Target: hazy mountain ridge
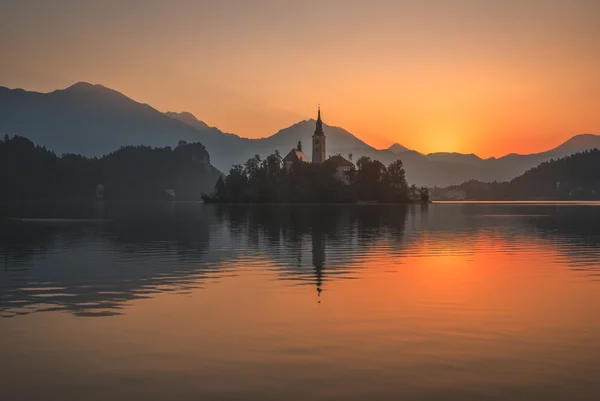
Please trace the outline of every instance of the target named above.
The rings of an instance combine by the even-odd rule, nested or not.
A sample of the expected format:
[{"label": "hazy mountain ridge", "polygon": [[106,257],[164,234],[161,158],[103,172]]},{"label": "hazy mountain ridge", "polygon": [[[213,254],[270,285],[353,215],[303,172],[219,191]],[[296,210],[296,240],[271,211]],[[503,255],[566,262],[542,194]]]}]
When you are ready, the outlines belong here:
[{"label": "hazy mountain ridge", "polygon": [[394,143],[394,144],[390,146],[387,150],[397,154],[405,152],[411,150],[398,143]]},{"label": "hazy mountain ridge", "polygon": [[[544,162],[509,181],[503,182],[481,182],[472,180],[450,188],[452,191],[460,190],[466,199],[475,200],[597,200],[600,196],[600,171],[598,167],[600,163],[600,152],[597,148]],[[432,196],[443,199],[449,193],[443,190]]]},{"label": "hazy mountain ridge", "polygon": [[[406,166],[408,182],[431,186],[444,186],[461,183],[473,179],[484,181],[503,181],[510,180],[545,161],[589,149],[600,148],[600,135],[584,134],[575,136],[558,147],[541,153],[524,155],[511,154],[498,158],[483,159],[474,154],[465,154],[450,152],[437,152],[424,155],[414,150],[397,151],[406,148],[398,143],[387,149],[379,150],[372,147],[343,128],[324,124],[327,141],[328,156],[340,153],[346,157],[351,153],[355,161],[363,155],[382,161],[386,165],[400,158]],[[312,158],[312,136],[315,125],[315,119],[302,121],[284,129],[269,137],[250,140],[246,149],[234,163],[239,164],[255,154],[265,156],[277,149],[284,154],[296,146],[299,139],[303,144],[303,149],[308,158]],[[211,153],[216,155],[219,151],[217,146]]]},{"label": "hazy mountain ridge", "polygon": [[552,150],[555,152],[577,152],[581,149],[600,148],[600,136],[592,134],[580,134],[571,138],[557,147]]},{"label": "hazy mountain ridge", "polygon": [[0,92],[0,131],[4,133],[22,135],[58,153],[74,153],[86,156],[100,156],[127,145],[175,146],[179,140],[193,141],[202,141],[203,135],[199,135],[199,131],[181,122],[168,117],[148,105],[136,102],[116,91],[97,85],[78,83],[68,88],[47,93],[28,92],[21,90],[4,90]]},{"label": "hazy mountain ridge", "polygon": [[[311,159],[311,146],[315,123],[313,119],[301,121],[270,136],[258,139],[243,138],[209,126],[190,113],[163,113],[146,104],[139,103],[116,91],[100,85],[78,83],[66,89],[43,93],[0,87],[0,132],[24,136],[58,153],[76,153],[88,156],[100,156],[127,145],[174,146],[181,140],[203,143],[210,155],[211,163],[225,173],[232,165],[243,163],[255,154],[265,156],[278,149],[283,156],[301,140],[305,154]],[[558,158],[587,149],[600,148],[600,136],[591,134],[577,135],[555,148],[542,153],[526,155],[511,154],[498,158],[482,159],[473,154],[447,153],[441,152],[424,155],[396,143],[387,149],[375,149],[343,128],[324,124],[327,141],[327,156],[341,154],[346,157],[352,152],[354,161],[364,155],[388,164],[400,157],[405,165],[408,181],[419,185],[442,186],[461,183],[473,179],[484,181],[507,181],[552,158]],[[328,120],[325,111],[322,119]]]},{"label": "hazy mountain ridge", "polygon": [[474,154],[464,154],[453,152],[436,152],[425,155],[428,160],[433,161],[445,162],[460,163],[475,165],[483,161],[484,160]]},{"label": "hazy mountain ridge", "polygon": [[164,114],[170,117],[178,120],[194,127],[201,130],[207,129],[211,127],[203,121],[199,120],[192,114],[188,112],[165,112]]}]

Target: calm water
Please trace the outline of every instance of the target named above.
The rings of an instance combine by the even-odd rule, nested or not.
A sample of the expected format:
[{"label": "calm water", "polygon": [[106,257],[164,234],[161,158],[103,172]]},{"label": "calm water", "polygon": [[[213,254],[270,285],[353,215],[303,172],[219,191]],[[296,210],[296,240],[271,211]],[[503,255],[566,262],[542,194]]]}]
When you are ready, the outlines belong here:
[{"label": "calm water", "polygon": [[152,207],[53,207],[3,210],[0,223],[0,400],[579,400],[600,400],[600,205],[434,204],[427,207],[373,206],[252,206],[222,207],[197,204],[176,204]]}]

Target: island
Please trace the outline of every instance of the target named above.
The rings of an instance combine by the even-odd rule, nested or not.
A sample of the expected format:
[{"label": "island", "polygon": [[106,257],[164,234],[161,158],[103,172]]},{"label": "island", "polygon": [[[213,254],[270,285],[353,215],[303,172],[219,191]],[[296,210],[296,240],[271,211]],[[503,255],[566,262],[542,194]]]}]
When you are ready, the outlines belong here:
[{"label": "island", "polygon": [[424,187],[419,189],[414,185],[408,186],[402,161],[398,159],[387,166],[377,160],[364,156],[358,159],[355,166],[350,153],[347,159],[339,154],[326,158],[327,140],[324,130],[319,106],[315,130],[312,139],[312,163],[305,154],[301,142],[283,158],[277,150],[263,159],[258,155],[249,159],[242,165],[234,165],[225,178],[219,177],[213,192],[203,195],[204,202],[235,203],[295,203],[299,202],[322,203],[375,202],[380,203],[427,203],[429,199],[428,190]]}]

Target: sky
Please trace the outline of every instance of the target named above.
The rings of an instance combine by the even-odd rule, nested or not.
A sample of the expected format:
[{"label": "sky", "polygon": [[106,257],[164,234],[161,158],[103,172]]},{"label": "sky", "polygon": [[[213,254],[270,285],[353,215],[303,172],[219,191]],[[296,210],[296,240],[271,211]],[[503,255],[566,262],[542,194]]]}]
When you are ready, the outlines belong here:
[{"label": "sky", "polygon": [[316,117],[317,104],[321,105],[324,123],[342,127],[379,149],[396,142],[424,153],[446,151],[477,154],[482,157],[501,156],[509,152],[530,153],[549,149],[578,133],[600,133],[600,0],[512,0],[494,1],[423,0],[419,1],[285,0],[156,1],[152,0],[0,0],[0,86],[45,92],[63,88],[80,81],[101,84],[163,111],[188,111],[209,124],[245,137],[265,137],[301,120]]}]

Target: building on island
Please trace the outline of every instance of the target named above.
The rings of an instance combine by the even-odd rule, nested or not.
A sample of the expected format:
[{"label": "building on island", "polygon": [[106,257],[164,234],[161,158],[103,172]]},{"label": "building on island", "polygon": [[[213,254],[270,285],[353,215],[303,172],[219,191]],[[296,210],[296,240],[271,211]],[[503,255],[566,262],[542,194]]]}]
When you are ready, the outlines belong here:
[{"label": "building on island", "polygon": [[312,163],[323,163],[326,159],[326,138],[323,130],[321,117],[320,112],[320,105],[318,111],[318,118],[316,122],[316,128],[314,134],[312,138],[313,142],[312,155]]},{"label": "building on island", "polygon": [[335,169],[334,177],[339,181],[347,185],[350,184],[352,175],[353,175],[354,164],[346,159],[340,155],[336,155],[331,157],[324,162],[325,165],[332,165]]},{"label": "building on island", "polygon": [[286,171],[289,171],[295,163],[309,163],[309,160],[302,150],[302,143],[299,141],[296,149],[293,149],[284,157],[283,162]]},{"label": "building on island", "polygon": [[[326,159],[326,137],[324,132],[319,106],[318,113],[318,117],[316,123],[316,128],[312,137],[312,164],[324,164],[334,166],[335,170],[334,177],[339,181],[347,185],[351,182],[355,168],[353,163],[340,155],[336,155]],[[295,163],[309,163],[308,159],[302,150],[302,145],[299,141],[297,148],[290,151],[283,160],[286,171],[292,169]]]}]

